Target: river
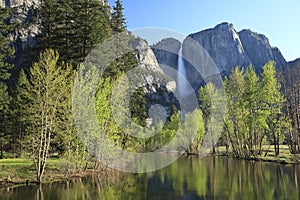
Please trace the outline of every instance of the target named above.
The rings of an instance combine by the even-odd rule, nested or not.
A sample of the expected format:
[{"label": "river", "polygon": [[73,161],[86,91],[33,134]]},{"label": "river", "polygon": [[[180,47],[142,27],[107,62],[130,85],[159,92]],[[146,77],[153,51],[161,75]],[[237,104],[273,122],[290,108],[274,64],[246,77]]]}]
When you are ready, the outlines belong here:
[{"label": "river", "polygon": [[133,199],[147,199],[151,200],[164,199],[184,199],[188,200],[197,199],[257,199],[261,200],[274,199],[300,199],[300,166],[294,165],[285,165],[273,163],[240,160],[224,157],[209,157],[201,159],[194,157],[182,157],[170,166],[155,172],[144,174],[124,174],[92,175],[82,178],[77,178],[46,184],[40,186],[34,185],[17,187],[6,189],[1,191],[0,196],[0,200],[25,200],[29,199],[50,200],[69,200],[80,199],[84,200],[109,199],[122,199],[126,200]]}]

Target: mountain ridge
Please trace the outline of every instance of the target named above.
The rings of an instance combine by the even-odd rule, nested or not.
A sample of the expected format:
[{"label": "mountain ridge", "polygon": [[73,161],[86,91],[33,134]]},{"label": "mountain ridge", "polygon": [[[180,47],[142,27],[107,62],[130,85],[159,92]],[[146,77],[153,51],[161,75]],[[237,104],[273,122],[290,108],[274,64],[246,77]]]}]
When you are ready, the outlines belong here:
[{"label": "mountain ridge", "polygon": [[[293,66],[291,63],[298,61],[286,61],[278,47],[273,47],[270,43],[268,37],[263,34],[255,32],[250,29],[243,29],[237,32],[232,23],[223,22],[213,27],[197,32],[189,34],[183,42],[182,44],[183,48],[183,55],[189,60],[196,60],[200,53],[194,53],[195,49],[191,45],[191,39],[197,42],[205,50],[215,63],[221,75],[228,75],[234,67],[238,66],[247,68],[251,65],[258,72],[262,70],[262,66],[271,60],[275,61],[277,69],[282,70],[289,66]],[[185,66],[189,80],[193,87],[196,89],[200,86],[203,81],[203,77],[199,74],[191,64],[187,62]],[[169,59],[174,59],[166,56],[167,54],[157,50],[161,44],[159,41],[157,44],[153,46],[154,52],[159,63],[164,64],[168,64],[172,63]],[[174,39],[163,39],[163,45],[172,45]],[[173,63],[172,68],[176,69],[179,67]],[[174,49],[177,53],[179,49]],[[204,65],[203,63],[199,63],[199,65]]]}]

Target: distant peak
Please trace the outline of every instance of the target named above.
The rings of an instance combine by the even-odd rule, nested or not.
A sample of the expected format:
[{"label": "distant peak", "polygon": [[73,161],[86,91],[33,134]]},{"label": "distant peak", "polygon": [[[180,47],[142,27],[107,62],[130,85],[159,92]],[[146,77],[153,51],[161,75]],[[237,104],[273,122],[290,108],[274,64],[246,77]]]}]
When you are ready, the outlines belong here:
[{"label": "distant peak", "polygon": [[233,24],[228,22],[223,22],[221,23],[216,25],[214,28],[227,27],[228,27],[232,28],[233,26]]},{"label": "distant peak", "polygon": [[207,29],[188,35],[192,37],[196,35],[205,33],[213,31],[214,32],[228,32],[226,33],[237,35],[237,33],[232,23],[227,22],[223,22],[221,23],[216,25],[215,27]]}]

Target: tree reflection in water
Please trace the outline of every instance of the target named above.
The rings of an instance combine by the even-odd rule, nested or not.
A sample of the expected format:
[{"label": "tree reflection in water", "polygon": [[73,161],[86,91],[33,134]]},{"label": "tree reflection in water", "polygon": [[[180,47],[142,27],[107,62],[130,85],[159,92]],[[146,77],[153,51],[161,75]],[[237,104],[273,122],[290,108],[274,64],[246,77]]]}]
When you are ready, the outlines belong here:
[{"label": "tree reflection in water", "polygon": [[223,157],[214,158],[210,157],[199,159],[195,157],[184,157],[166,168],[155,172],[143,174],[129,174],[123,173],[92,175],[82,178],[76,178],[48,184],[44,184],[40,186],[33,185],[13,188],[9,190],[3,190],[0,194],[0,199],[20,199],[24,200],[31,199],[41,200],[64,199],[129,199],[300,199],[299,176],[300,170],[300,166],[294,165],[282,165],[278,164],[230,159]]}]

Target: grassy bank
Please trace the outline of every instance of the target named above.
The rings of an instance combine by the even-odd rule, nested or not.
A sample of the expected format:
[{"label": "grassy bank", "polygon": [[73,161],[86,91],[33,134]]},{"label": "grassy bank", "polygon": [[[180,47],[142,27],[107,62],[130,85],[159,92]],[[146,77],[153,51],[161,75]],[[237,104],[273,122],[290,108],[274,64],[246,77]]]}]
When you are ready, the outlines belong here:
[{"label": "grassy bank", "polygon": [[[29,159],[24,159],[17,158],[13,159],[4,159],[0,160],[0,187],[4,187],[23,184],[31,183],[35,181],[35,168],[33,162]],[[89,163],[87,170],[79,173],[74,173],[66,175],[65,169],[61,160],[57,158],[55,159],[48,159],[44,176],[43,181],[46,182],[50,182],[63,179],[69,177],[81,177],[91,173],[95,173],[95,169],[93,171],[94,163]],[[282,145],[280,147],[280,154],[276,157],[272,146],[264,146],[263,154],[258,156],[249,158],[250,159],[258,161],[271,162],[285,164],[300,164],[300,154],[293,155],[289,151],[288,146]],[[217,156],[222,156],[226,155],[226,147],[222,146],[217,148]],[[233,152],[229,152],[229,156],[231,156]],[[98,174],[102,170],[96,171]]]},{"label": "grassy bank", "polygon": [[[1,159],[0,162],[0,187],[2,186],[20,184],[24,184],[32,182],[34,182],[35,178],[35,168],[33,163],[32,160],[28,159],[20,158],[15,158],[13,159]],[[59,159],[49,159],[47,162],[45,174],[44,178],[46,182],[54,180],[60,176],[61,176],[60,167],[60,163]]]},{"label": "grassy bank", "polygon": [[[11,187],[30,184],[36,184],[36,173],[34,164],[32,160],[23,158],[15,158],[11,159],[0,159],[0,188]],[[101,165],[98,163],[100,165],[95,166],[95,162],[91,161],[84,164],[84,166],[79,169],[68,168],[71,170],[67,173],[65,160],[58,158],[47,159],[47,162],[43,178],[43,182],[47,183],[65,179],[68,178],[82,177],[86,176],[90,174],[113,173],[115,174],[115,171],[111,169]]]},{"label": "grassy bank", "polygon": [[[272,162],[284,164],[300,164],[300,154],[291,154],[287,145],[280,145],[280,153],[277,157],[275,154],[274,148],[273,146],[265,145],[263,148],[263,152],[262,154],[255,157],[248,158],[250,159],[258,161],[268,162]],[[219,156],[226,155],[226,150],[225,146],[222,146],[217,148],[217,153]],[[233,153],[229,151],[229,157]]]}]

